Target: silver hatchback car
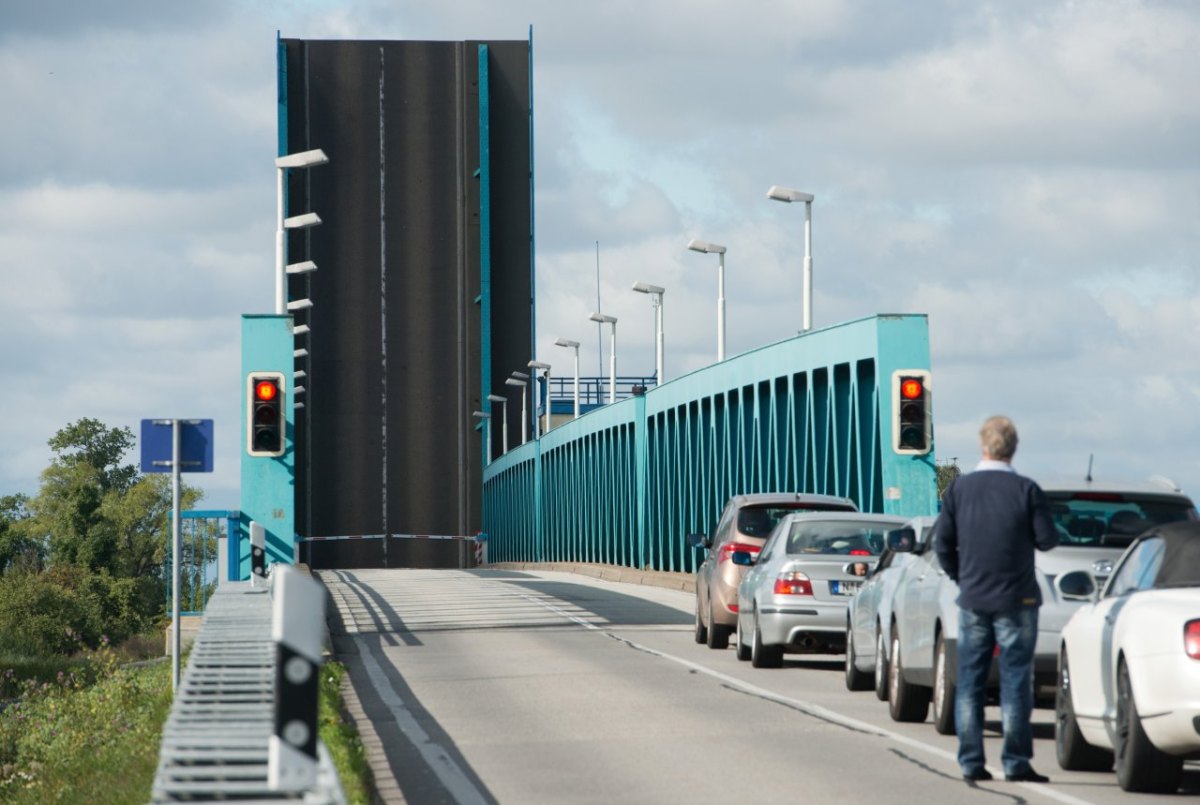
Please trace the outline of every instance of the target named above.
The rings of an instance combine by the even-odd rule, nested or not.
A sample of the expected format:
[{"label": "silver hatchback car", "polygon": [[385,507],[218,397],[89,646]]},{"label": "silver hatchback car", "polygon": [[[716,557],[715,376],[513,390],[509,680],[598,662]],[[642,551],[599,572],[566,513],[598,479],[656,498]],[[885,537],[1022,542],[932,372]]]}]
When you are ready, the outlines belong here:
[{"label": "silver hatchback car", "polygon": [[784,652],[843,653],[845,646],[847,604],[859,589],[867,566],[872,565],[886,544],[885,533],[905,524],[905,517],[867,513],[813,512],[789,515],[782,519],[757,555],[737,550],[730,557],[735,565],[751,567],[738,588],[737,657],[751,660],[754,667],[780,667]]}]

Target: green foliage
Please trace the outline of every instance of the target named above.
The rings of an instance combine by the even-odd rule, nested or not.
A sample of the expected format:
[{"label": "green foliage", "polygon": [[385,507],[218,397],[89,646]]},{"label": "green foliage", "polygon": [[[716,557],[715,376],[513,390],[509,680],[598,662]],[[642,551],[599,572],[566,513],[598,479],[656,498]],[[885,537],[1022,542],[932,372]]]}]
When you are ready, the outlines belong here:
[{"label": "green foliage", "polygon": [[372,802],[373,776],[367,760],[366,752],[356,730],[343,719],[341,692],[341,684],[345,674],[345,667],[335,662],[327,662],[322,666],[319,687],[319,734],[336,766],[339,778],[348,803],[353,805]]},{"label": "green foliage", "polygon": [[940,500],[946,488],[961,474],[961,470],[957,464],[956,460],[952,459],[944,463],[939,463],[936,467],[937,491],[937,495]]},{"label": "green foliage", "polygon": [[121,460],[135,445],[133,433],[129,428],[109,428],[98,420],[84,418],[59,430],[48,442],[57,457],[54,463],[64,467],[84,466],[98,471],[101,491],[122,490],[131,485],[137,476],[137,467],[132,464],[120,464]]},{"label": "green foliage", "polygon": [[24,526],[29,516],[28,509],[28,497],[18,494],[0,497],[0,577],[11,568],[22,568],[28,570],[40,569],[43,558],[39,543],[29,536]]},{"label": "green foliage", "polygon": [[60,673],[53,682],[25,682],[19,700],[0,713],[0,800],[5,802],[38,803],[53,801],[73,802],[140,803],[148,801],[157,762],[161,730],[171,702],[170,665],[165,663],[140,668],[118,668],[117,656],[105,647],[90,657],[90,679],[73,672]]}]

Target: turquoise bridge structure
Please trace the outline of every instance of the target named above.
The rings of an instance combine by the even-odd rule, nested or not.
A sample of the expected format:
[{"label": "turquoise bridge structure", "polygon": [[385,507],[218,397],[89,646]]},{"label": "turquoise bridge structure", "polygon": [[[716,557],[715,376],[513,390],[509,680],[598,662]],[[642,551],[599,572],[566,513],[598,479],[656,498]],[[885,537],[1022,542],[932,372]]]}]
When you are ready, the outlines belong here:
[{"label": "turquoise bridge structure", "polygon": [[893,451],[894,414],[891,384],[896,371],[929,370],[928,325],[924,314],[881,314],[805,333],[752,350],[582,415],[496,458],[484,468],[483,515],[490,562],[594,562],[656,570],[692,572],[700,556],[685,543],[687,533],[710,532],[730,495],[778,491],[832,494],[852,498],[863,511],[915,516],[937,512],[935,452],[912,456]]}]

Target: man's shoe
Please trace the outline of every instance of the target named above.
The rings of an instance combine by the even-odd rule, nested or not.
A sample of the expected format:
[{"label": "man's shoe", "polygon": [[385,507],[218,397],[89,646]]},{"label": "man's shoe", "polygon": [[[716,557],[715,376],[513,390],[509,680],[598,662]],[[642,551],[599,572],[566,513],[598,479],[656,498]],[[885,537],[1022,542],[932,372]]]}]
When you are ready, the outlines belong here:
[{"label": "man's shoe", "polygon": [[1006,781],[1011,782],[1019,782],[1046,783],[1050,782],[1050,778],[1036,772],[1031,768],[1026,771],[1011,775],[1006,775]]},{"label": "man's shoe", "polygon": [[988,781],[993,779],[993,775],[985,768],[981,768],[968,772],[963,772],[963,779],[968,782],[973,782]]}]

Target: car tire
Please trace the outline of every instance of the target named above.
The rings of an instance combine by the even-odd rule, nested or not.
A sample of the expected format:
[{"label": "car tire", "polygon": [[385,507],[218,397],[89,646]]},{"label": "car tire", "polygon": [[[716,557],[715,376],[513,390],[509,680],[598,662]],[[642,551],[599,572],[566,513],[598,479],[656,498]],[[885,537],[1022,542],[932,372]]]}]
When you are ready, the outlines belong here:
[{"label": "car tire", "polygon": [[696,601],[694,639],[697,644],[706,644],[708,637],[708,631],[703,622],[701,616],[700,597],[697,592]]},{"label": "car tire", "polygon": [[876,650],[874,669],[875,669],[874,688],[877,699],[884,702],[888,701],[888,662],[885,639],[881,624],[877,623]]},{"label": "car tire", "polygon": [[710,598],[710,616],[707,634],[707,644],[710,649],[724,649],[728,648],[730,635],[732,631],[732,627],[717,623],[715,619],[712,615],[711,600]]},{"label": "car tire", "polygon": [[920,723],[927,719],[932,689],[907,683],[903,677],[903,658],[901,652],[898,631],[893,624],[892,635],[892,650],[889,665],[888,681],[889,711],[891,717],[894,721]]},{"label": "car tire", "polygon": [[776,645],[767,646],[763,642],[759,625],[757,611],[754,613],[754,626],[752,638],[751,657],[752,666],[756,668],[777,668],[782,667],[783,647]]},{"label": "car tire", "polygon": [[848,690],[853,691],[863,691],[872,689],[873,681],[870,674],[858,669],[853,634],[853,627],[848,619],[846,630],[845,675],[845,683]]},{"label": "car tire", "polygon": [[939,734],[953,736],[956,732],[956,720],[955,709],[956,687],[952,681],[944,636],[939,634],[935,648],[934,682],[931,697],[934,727]]},{"label": "car tire", "polygon": [[740,661],[747,661],[751,659],[751,647],[745,644],[742,639],[741,620],[740,615],[736,623],[734,637],[735,650],[736,658]]},{"label": "car tire", "polygon": [[1065,770],[1106,772],[1112,769],[1114,756],[1111,751],[1088,744],[1081,733],[1074,712],[1068,658],[1064,647],[1059,659],[1059,678],[1055,698],[1055,738],[1056,756],[1060,767]]},{"label": "car tire", "polygon": [[1182,772],[1183,758],[1162,752],[1150,742],[1142,727],[1141,721],[1133,695],[1127,666],[1123,659],[1119,661],[1117,677],[1117,709],[1116,728],[1114,732],[1114,750],[1118,784],[1125,792],[1170,793],[1178,789]]}]

